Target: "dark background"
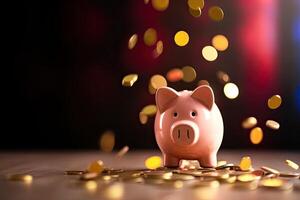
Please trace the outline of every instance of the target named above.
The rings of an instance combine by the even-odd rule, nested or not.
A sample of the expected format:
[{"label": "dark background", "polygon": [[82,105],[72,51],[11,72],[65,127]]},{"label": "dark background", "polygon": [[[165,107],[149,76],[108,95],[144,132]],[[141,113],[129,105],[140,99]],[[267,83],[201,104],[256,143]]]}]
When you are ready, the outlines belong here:
[{"label": "dark background", "polygon": [[[154,96],[148,93],[148,82],[151,76],[157,73],[164,75],[170,69],[187,65],[193,65],[198,73],[197,80],[192,83],[177,82],[168,85],[178,90],[196,88],[198,80],[205,79],[209,81],[215,92],[217,103],[223,115],[225,128],[223,148],[284,149],[300,149],[299,141],[300,135],[300,0],[259,0],[207,1],[201,17],[196,19],[189,15],[185,1],[171,1],[168,9],[162,13],[153,9],[150,2],[146,6],[142,0],[124,1],[120,0],[106,1],[78,0],[66,1],[28,1],[15,5],[10,18],[10,46],[13,50],[12,71],[9,82],[3,86],[7,89],[4,119],[1,144],[1,149],[71,149],[98,148],[99,136],[106,130],[113,130],[116,135],[116,149],[126,145],[133,149],[157,148],[153,131],[153,117],[145,126],[139,123],[138,113],[145,105],[154,103]],[[223,34],[228,37],[230,45],[228,50],[219,54],[216,62],[206,62],[201,55],[202,47],[210,44],[211,37],[217,34]],[[158,31],[158,38],[164,41],[164,53],[155,60],[151,55],[153,48],[145,46],[141,38],[144,31],[151,26]],[[251,144],[249,137],[249,130],[243,130],[240,125],[242,120],[250,116],[257,117],[259,126],[264,130],[264,141],[258,145]],[[219,83],[215,75],[218,70],[226,71],[230,76],[232,81],[239,86],[240,94],[237,99],[229,100],[223,94],[223,85]],[[218,23],[210,20],[206,14],[210,5],[220,5],[226,14],[224,20]],[[180,48],[174,44],[173,37],[177,30],[186,30],[190,35],[190,42],[188,46]],[[280,94],[284,102],[278,110],[269,110],[266,104],[268,98],[274,94]],[[132,88],[122,87],[121,82],[123,76],[130,73],[139,73],[139,79]],[[137,46],[131,51],[127,47],[128,39],[134,32],[140,36]],[[266,128],[264,124],[267,119],[273,119],[281,123],[281,128],[277,131]]]}]

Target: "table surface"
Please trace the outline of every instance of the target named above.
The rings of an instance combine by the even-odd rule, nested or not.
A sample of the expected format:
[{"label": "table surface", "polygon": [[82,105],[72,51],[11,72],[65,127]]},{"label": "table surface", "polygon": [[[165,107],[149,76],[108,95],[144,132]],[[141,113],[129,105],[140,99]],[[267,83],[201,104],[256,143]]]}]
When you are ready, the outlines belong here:
[{"label": "table surface", "polygon": [[[114,153],[103,153],[95,151],[75,151],[71,152],[0,152],[0,200],[13,199],[13,200],[26,199],[44,199],[62,199],[66,200],[71,199],[104,199],[102,188],[97,188],[96,192],[87,191],[82,185],[78,184],[78,177],[64,175],[64,170],[84,170],[88,164],[95,160],[103,160],[106,166],[118,169],[137,169],[144,168],[144,160],[151,155],[161,155],[156,151],[131,151],[121,158],[116,157]],[[291,190],[285,191],[260,189],[254,190],[246,190],[234,189],[225,184],[207,194],[200,196],[191,191],[191,188],[184,187],[180,189],[176,189],[171,187],[162,187],[158,185],[153,185],[137,183],[126,183],[123,184],[125,189],[122,199],[129,199],[134,200],[145,199],[163,199],[161,200],[194,199],[242,199],[273,199],[300,199],[300,191],[296,190]],[[249,155],[252,159],[254,168],[258,168],[262,166],[269,166],[282,171],[295,171],[286,165],[284,161],[287,159],[300,163],[300,152],[264,151],[237,151],[220,151],[218,155],[218,160],[225,160],[228,162],[238,164],[242,156]],[[31,174],[34,178],[32,184],[26,184],[22,182],[11,181],[6,178],[10,174],[18,174],[20,173]]]}]

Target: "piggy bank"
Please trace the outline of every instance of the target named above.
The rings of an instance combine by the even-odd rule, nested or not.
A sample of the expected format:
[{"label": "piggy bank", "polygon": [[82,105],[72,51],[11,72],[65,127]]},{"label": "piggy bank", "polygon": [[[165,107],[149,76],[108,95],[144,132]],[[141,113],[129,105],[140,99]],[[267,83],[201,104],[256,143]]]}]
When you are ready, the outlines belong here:
[{"label": "piggy bank", "polygon": [[221,144],[223,136],[223,122],[221,114],[217,106],[214,101],[214,94],[211,87],[205,85],[197,87],[193,92],[185,90],[180,92],[168,87],[161,87],[156,92],[156,104],[158,109],[156,114],[154,127],[156,140],[159,147],[162,152],[164,161],[164,166],[169,167],[178,167],[181,159],[190,160],[198,160],[200,165],[203,167],[215,167],[217,163],[217,152]]}]

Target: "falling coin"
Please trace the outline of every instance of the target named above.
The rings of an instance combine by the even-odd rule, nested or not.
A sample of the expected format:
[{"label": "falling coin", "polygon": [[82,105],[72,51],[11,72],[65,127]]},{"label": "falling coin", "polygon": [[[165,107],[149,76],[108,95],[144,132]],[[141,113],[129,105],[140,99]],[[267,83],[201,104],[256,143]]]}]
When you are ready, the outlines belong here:
[{"label": "falling coin", "polygon": [[196,78],[196,72],[194,68],[190,66],[186,66],[182,68],[183,76],[183,81],[187,82],[191,82],[195,80]]},{"label": "falling coin", "polygon": [[195,10],[199,8],[202,9],[203,9],[204,5],[204,0],[188,0],[187,3],[189,7],[190,8]]},{"label": "falling coin", "polygon": [[268,102],[268,107],[271,109],[275,109],[279,108],[282,102],[282,100],[280,96],[281,95],[273,95],[273,96],[269,98],[267,104]]},{"label": "falling coin", "polygon": [[257,119],[254,117],[249,117],[245,119],[242,123],[242,127],[246,129],[249,129],[254,127],[254,125],[255,127],[257,123]]},{"label": "falling coin", "polygon": [[157,109],[156,105],[148,105],[144,107],[141,112],[145,114],[150,117],[154,116],[156,114],[157,110]]},{"label": "falling coin", "polygon": [[239,90],[236,84],[229,82],[230,83],[226,83],[223,89],[223,91],[226,97],[230,99],[234,99],[238,97],[239,93]]},{"label": "falling coin", "polygon": [[246,156],[242,158],[240,162],[240,166],[239,164],[241,170],[243,171],[247,171],[251,169],[252,167],[252,162],[250,157],[248,156]]},{"label": "falling coin", "polygon": [[111,152],[113,150],[115,143],[115,135],[113,131],[109,130],[106,131],[101,135],[100,140],[100,147],[102,151],[107,152]]},{"label": "falling coin", "polygon": [[99,160],[97,161],[95,161],[90,164],[87,169],[88,172],[93,173],[101,173],[104,169],[104,165],[103,161]]},{"label": "falling coin", "polygon": [[123,156],[129,151],[129,147],[127,146],[125,146],[120,150],[119,151],[117,154],[118,157],[122,157]]},{"label": "falling coin", "polygon": [[155,44],[157,40],[157,33],[155,29],[151,28],[150,28],[146,30],[144,34],[144,42],[147,46],[151,46]]},{"label": "falling coin", "polygon": [[230,81],[230,78],[228,74],[222,71],[218,71],[217,73],[217,77],[222,84],[226,83]]},{"label": "falling coin", "polygon": [[224,16],[224,12],[223,11],[220,7],[216,6],[212,6],[214,7],[210,7],[208,13],[209,17],[214,21],[219,21],[223,20]]},{"label": "falling coin", "polygon": [[145,113],[141,112],[139,114],[139,119],[141,124],[146,124],[148,120],[148,117]]},{"label": "falling coin", "polygon": [[285,160],[285,163],[292,168],[296,170],[300,169],[299,168],[299,165],[296,163],[290,160]]},{"label": "falling coin", "polygon": [[128,42],[128,49],[130,49],[130,50],[134,48],[136,46],[138,39],[138,35],[137,34],[133,34],[130,38]]},{"label": "falling coin", "polygon": [[169,0],[152,0],[152,5],[155,10],[159,11],[163,11],[167,9],[169,5]]},{"label": "falling coin", "polygon": [[16,181],[21,181],[27,183],[31,183],[33,181],[33,177],[32,175],[24,174],[12,174],[14,175],[10,175],[9,178],[8,176],[9,180]]},{"label": "falling coin", "polygon": [[277,122],[273,120],[267,120],[266,122],[266,126],[271,129],[276,130],[278,130],[280,128],[280,124]]},{"label": "falling coin", "polygon": [[122,85],[126,87],[130,87],[137,81],[138,77],[138,75],[136,74],[128,74],[130,75],[126,75],[122,80]]},{"label": "falling coin", "polygon": [[253,144],[258,144],[262,141],[263,137],[263,132],[261,128],[259,127],[255,127],[257,128],[253,128],[250,133],[250,139]]},{"label": "falling coin", "polygon": [[208,85],[210,85],[208,81],[206,80],[200,80],[198,83],[199,86],[204,85],[210,86]]},{"label": "falling coin", "polygon": [[218,55],[218,53],[216,49],[212,46],[206,46],[204,47],[203,47],[202,51],[202,55],[205,59],[205,60],[209,61],[213,61],[217,59]]},{"label": "falling coin", "polygon": [[187,45],[189,41],[189,36],[187,32],[183,31],[179,31],[175,34],[174,39],[174,40],[177,45],[182,47],[183,46]]},{"label": "falling coin", "polygon": [[168,71],[166,76],[167,80],[171,82],[175,82],[179,81],[183,78],[183,74],[182,70],[178,68],[173,68],[175,69],[172,69]]},{"label": "falling coin", "polygon": [[150,80],[149,85],[149,92],[152,94],[154,94],[158,88],[165,86],[167,86],[167,82],[165,78],[161,75],[157,74],[155,75],[153,75]]},{"label": "falling coin", "polygon": [[161,40],[156,43],[156,47],[153,52],[154,59],[155,58],[156,58],[160,56],[163,52],[163,43]]},{"label": "falling coin", "polygon": [[215,48],[216,49],[219,51],[224,51],[228,48],[229,44],[228,39],[223,35],[217,35],[213,37],[212,40],[212,44]]},{"label": "falling coin", "polygon": [[200,7],[196,9],[189,8],[189,13],[194,17],[200,17],[202,12],[201,13],[201,8]]}]

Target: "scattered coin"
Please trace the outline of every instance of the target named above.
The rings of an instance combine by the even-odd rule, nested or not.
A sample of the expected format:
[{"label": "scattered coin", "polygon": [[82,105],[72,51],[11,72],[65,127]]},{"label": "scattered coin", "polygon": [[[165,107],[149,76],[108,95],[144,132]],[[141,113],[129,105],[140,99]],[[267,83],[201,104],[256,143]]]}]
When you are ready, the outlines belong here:
[{"label": "scattered coin", "polygon": [[99,160],[97,161],[95,161],[90,164],[87,169],[87,172],[92,173],[98,173],[98,174],[102,172],[104,169],[104,165],[103,161]]},{"label": "scattered coin", "polygon": [[219,51],[224,51],[228,48],[229,44],[228,39],[227,40],[226,36],[220,34],[215,36],[212,39],[212,44],[215,48],[216,49]]},{"label": "scattered coin", "polygon": [[148,158],[145,161],[145,166],[149,169],[155,169],[162,166],[162,161],[161,157],[157,156],[152,156]]},{"label": "scattered coin", "polygon": [[151,3],[152,1],[152,5],[155,10],[159,11],[163,11],[167,9],[169,5],[169,0],[152,0]]},{"label": "scattered coin", "polygon": [[174,38],[174,42],[175,40],[176,45],[181,46],[179,47],[186,46],[188,44],[189,40],[189,36],[187,32],[183,31],[179,31],[175,34]]},{"label": "scattered coin", "polygon": [[258,144],[262,141],[263,137],[263,132],[261,128],[259,127],[255,127],[257,128],[253,128],[250,133],[250,141],[254,144]]},{"label": "scattered coin", "polygon": [[85,172],[81,170],[68,170],[64,172],[66,173],[64,174],[69,175],[81,175]]},{"label": "scattered coin", "polygon": [[124,146],[123,148],[118,151],[117,156],[120,157],[124,156],[129,150],[129,147],[128,146]]},{"label": "scattered coin", "polygon": [[199,8],[202,9],[203,9],[204,5],[204,0],[188,0],[187,3],[189,7],[190,8],[195,10]]},{"label": "scattered coin", "polygon": [[267,172],[273,174],[278,175],[281,173],[277,170],[266,166],[262,166],[261,169]]},{"label": "scattered coin", "polygon": [[218,53],[216,49],[212,46],[205,46],[204,48],[203,46],[202,52],[202,56],[203,56],[205,60],[209,61],[213,61],[217,59],[218,55]]},{"label": "scattered coin", "polygon": [[216,6],[212,6],[214,7],[210,7],[208,13],[209,17],[214,21],[219,21],[223,20],[224,16],[224,12],[223,11],[220,7]]},{"label": "scattered coin", "polygon": [[299,168],[299,165],[296,163],[290,160],[285,160],[286,164],[292,168],[296,170],[300,169]]},{"label": "scattered coin", "polygon": [[113,131],[109,130],[106,131],[101,135],[99,143],[100,145],[101,150],[105,152],[111,152],[113,150],[115,143],[115,135]]},{"label": "scattered coin", "polygon": [[187,82],[191,82],[195,80],[197,75],[196,76],[196,72],[194,68],[190,66],[186,66],[182,68],[183,76],[183,81]]},{"label": "scattered coin", "polygon": [[168,71],[166,76],[167,80],[171,82],[175,82],[179,81],[183,78],[183,74],[182,70],[178,68],[173,68],[175,69],[172,69]]},{"label": "scattered coin", "polygon": [[150,94],[155,94],[156,90],[161,87],[166,86],[167,86],[167,82],[165,78],[161,75],[158,74],[154,75],[153,75],[150,80],[149,85],[149,90]]},{"label": "scattered coin", "polygon": [[280,128],[280,124],[277,122],[273,120],[267,120],[266,122],[266,126],[271,129],[276,130],[278,130]]},{"label": "scattered coin", "polygon": [[196,9],[189,8],[189,13],[194,17],[200,17],[202,12],[200,7]]},{"label": "scattered coin", "polygon": [[128,49],[130,49],[130,50],[134,48],[136,46],[138,39],[138,35],[137,34],[133,34],[130,38],[128,42]]},{"label": "scattered coin", "polygon": [[153,28],[149,28],[145,31],[144,36],[144,42],[147,46],[151,46],[155,44],[157,40],[157,33],[155,29]]},{"label": "scattered coin", "polygon": [[245,119],[242,123],[242,127],[246,129],[249,129],[254,127],[254,125],[255,127],[257,123],[257,119],[254,117],[249,117]]},{"label": "scattered coin", "polygon": [[130,75],[126,75],[122,80],[122,85],[126,87],[130,87],[134,85],[133,84],[137,81],[138,77],[138,75],[136,74],[128,74]]},{"label": "scattered coin", "polygon": [[239,164],[241,170],[243,171],[247,171],[251,169],[252,167],[252,162],[250,157],[248,156],[246,156],[242,158],[240,162],[240,166]]}]

